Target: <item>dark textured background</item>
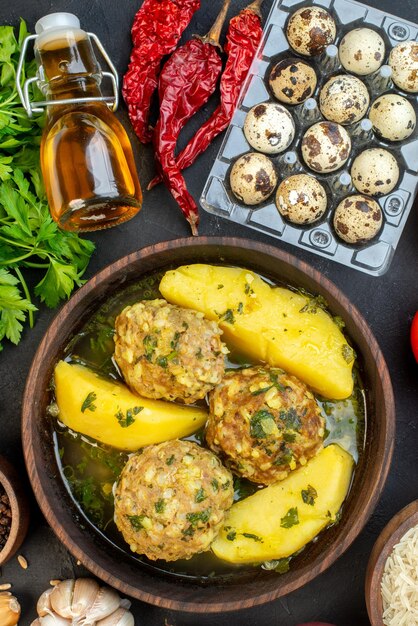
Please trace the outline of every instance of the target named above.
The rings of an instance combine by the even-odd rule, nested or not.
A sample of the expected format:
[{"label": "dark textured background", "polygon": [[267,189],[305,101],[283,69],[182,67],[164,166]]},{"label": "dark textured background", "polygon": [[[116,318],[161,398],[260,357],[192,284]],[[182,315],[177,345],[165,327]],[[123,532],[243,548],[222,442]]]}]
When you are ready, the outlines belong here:
[{"label": "dark textured background", "polygon": [[[315,620],[329,621],[342,626],[364,626],[368,624],[363,591],[366,564],[375,539],[388,520],[400,509],[418,496],[417,447],[418,393],[417,378],[418,370],[409,348],[409,326],[418,304],[418,207],[415,203],[388,274],[380,278],[370,277],[228,222],[210,216],[202,211],[200,231],[201,235],[236,235],[276,244],[310,263],[338,285],[360,310],[372,328],[387,360],[395,392],[397,412],[397,436],[394,459],[388,481],[379,505],[363,532],[347,552],[330,569],[304,588],[271,604],[236,613],[196,616],[168,611],[134,601],[133,610],[138,626],[237,626],[294,626],[300,622]],[[121,74],[126,70],[130,49],[130,26],[139,2],[131,0],[0,0],[0,23],[17,24],[20,16],[24,17],[32,30],[37,19],[48,12],[59,11],[75,12],[80,18],[82,27],[96,33],[103,42]],[[10,582],[23,607],[21,626],[28,626],[34,618],[36,600],[51,579],[76,576],[84,573],[54,536],[32,500],[32,520],[29,534],[21,550],[29,562],[28,570],[23,571],[14,559],[2,568],[0,583]],[[143,209],[135,219],[119,227],[92,235],[98,247],[85,277],[91,276],[106,265],[136,249],[160,241],[189,235],[188,227],[167,191],[160,187],[145,195]],[[0,451],[24,473],[20,439],[20,413],[23,388],[32,357],[55,312],[40,307],[34,330],[25,333],[19,347],[7,345],[0,356]],[[198,199],[220,144],[219,138],[185,175],[190,191]],[[368,0],[369,4],[413,21],[418,21],[417,0]],[[203,33],[208,30],[221,2],[202,1],[202,8],[195,16],[187,33]],[[133,139],[141,181],[144,187],[154,172],[151,149],[142,147]],[[199,124],[201,116],[197,115],[182,137],[182,144]],[[234,15],[247,3],[243,0],[231,0],[230,16]],[[126,112],[122,104],[118,115],[126,123]],[[265,0],[265,14],[270,7],[271,0]]]}]

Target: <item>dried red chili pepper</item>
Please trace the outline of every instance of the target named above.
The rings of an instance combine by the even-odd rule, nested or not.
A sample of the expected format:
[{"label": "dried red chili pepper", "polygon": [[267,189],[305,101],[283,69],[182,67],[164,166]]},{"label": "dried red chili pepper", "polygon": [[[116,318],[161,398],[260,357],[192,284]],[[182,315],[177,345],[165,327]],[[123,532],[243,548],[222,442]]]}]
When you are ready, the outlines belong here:
[{"label": "dried red chili pepper", "polygon": [[127,73],[124,75],[122,92],[127,105],[130,119],[134,129],[141,142],[146,143],[150,142],[152,138],[152,132],[148,123],[151,98],[157,86],[159,72],[162,58],[174,50],[183,32],[189,23],[193,14],[200,6],[200,0],[145,0],[136,14],[131,31],[132,35],[133,47]]},{"label": "dried red chili pepper", "polygon": [[165,65],[160,75],[159,84],[160,116],[155,128],[153,140],[158,168],[165,184],[180,207],[191,227],[193,235],[197,235],[197,225],[199,220],[198,207],[187,189],[185,181],[176,163],[174,152],[179,134],[186,122],[203,106],[215,89],[222,66],[222,62],[218,52],[220,32],[231,0],[224,0],[222,8],[212,28],[206,36],[192,39],[175,51]]},{"label": "dried red chili pepper", "polygon": [[[228,57],[220,82],[221,102],[208,120],[202,125],[177,158],[177,165],[181,171],[190,166],[201,153],[205,151],[215,137],[227,127],[231,119],[238,100],[240,90],[250,67],[262,37],[260,7],[263,0],[256,0],[230,21],[227,36],[227,43],[225,47]],[[161,177],[157,176],[148,185],[149,190],[161,181]]]}]

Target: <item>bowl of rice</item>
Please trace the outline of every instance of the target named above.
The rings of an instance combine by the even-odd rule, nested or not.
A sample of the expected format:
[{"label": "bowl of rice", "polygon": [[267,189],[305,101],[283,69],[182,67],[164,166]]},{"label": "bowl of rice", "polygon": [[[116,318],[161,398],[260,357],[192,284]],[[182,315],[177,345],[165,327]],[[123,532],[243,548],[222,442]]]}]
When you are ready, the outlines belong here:
[{"label": "bowl of rice", "polygon": [[367,566],[365,588],[366,601],[368,614],[372,626],[416,626],[418,622],[418,500],[415,500],[396,514],[389,522],[379,536],[374,546]]}]

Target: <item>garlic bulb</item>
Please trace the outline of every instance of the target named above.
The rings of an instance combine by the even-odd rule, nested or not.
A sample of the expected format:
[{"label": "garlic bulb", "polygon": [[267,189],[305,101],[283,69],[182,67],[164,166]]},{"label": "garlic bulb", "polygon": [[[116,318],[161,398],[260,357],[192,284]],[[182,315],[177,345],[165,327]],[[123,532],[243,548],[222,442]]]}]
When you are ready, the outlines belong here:
[{"label": "garlic bulb", "polygon": [[[86,578],[62,580],[54,587],[45,591],[40,597],[37,604],[38,618],[30,626],[134,626],[134,619],[129,610],[131,604],[129,600],[120,598],[116,591],[108,587],[100,587],[95,580]],[[1,619],[0,626],[4,626]],[[9,626],[14,626],[15,622]]]},{"label": "garlic bulb", "polygon": [[119,608],[113,613],[109,616],[97,622],[95,626],[134,626],[134,620],[133,616],[130,612],[123,608]]},{"label": "garlic bulb", "polygon": [[20,606],[16,598],[9,592],[0,592],[0,622],[1,626],[16,626],[18,623],[21,611]]}]

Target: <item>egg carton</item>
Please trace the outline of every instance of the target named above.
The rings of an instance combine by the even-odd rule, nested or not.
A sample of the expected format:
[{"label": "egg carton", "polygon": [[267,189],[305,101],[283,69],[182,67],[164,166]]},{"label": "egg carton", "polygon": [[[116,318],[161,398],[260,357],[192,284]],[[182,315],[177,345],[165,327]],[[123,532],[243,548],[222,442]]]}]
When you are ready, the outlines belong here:
[{"label": "egg carton", "polygon": [[[265,25],[263,39],[242,90],[238,104],[204,188],[200,201],[203,208],[210,213],[243,225],[324,257],[374,276],[382,275],[388,270],[414,200],[418,185],[418,129],[403,142],[384,142],[372,132],[368,119],[346,127],[351,137],[352,151],[344,168],[329,174],[316,174],[305,165],[301,156],[300,144],[305,131],[314,123],[325,118],[313,119],[308,105],[285,106],[292,114],[296,127],[295,139],[287,152],[277,155],[268,155],[274,161],[280,180],[292,174],[303,173],[314,175],[329,190],[329,205],[323,218],[311,225],[300,226],[290,223],[281,217],[274,203],[275,192],[266,202],[256,206],[241,205],[231,191],[229,183],[229,172],[236,159],[243,154],[254,150],[247,142],[243,132],[243,127],[246,115],[253,106],[263,102],[276,102],[268,88],[268,75],[273,65],[286,56],[299,57],[289,46],[285,33],[285,25],[290,15],[299,8],[313,5],[325,7],[337,22],[336,47],[348,31],[364,26],[378,31],[386,42],[386,62],[391,49],[400,42],[418,39],[418,25],[388,14],[353,0],[323,0],[317,1],[275,0]],[[332,222],[333,210],[343,198],[357,192],[351,184],[350,170],[353,160],[364,148],[384,147],[396,157],[400,170],[399,182],[391,193],[377,199],[383,212],[383,227],[377,236],[367,244],[359,245],[345,244],[335,233]],[[321,87],[331,76],[348,73],[339,65],[338,55],[333,59],[323,56],[316,58],[301,57],[315,68],[318,76],[318,84],[309,104],[318,99]],[[408,99],[418,116],[418,95],[403,92],[391,84],[385,84],[384,75],[378,78],[358,76],[367,84],[370,94],[370,102],[385,92],[400,94]]]}]

